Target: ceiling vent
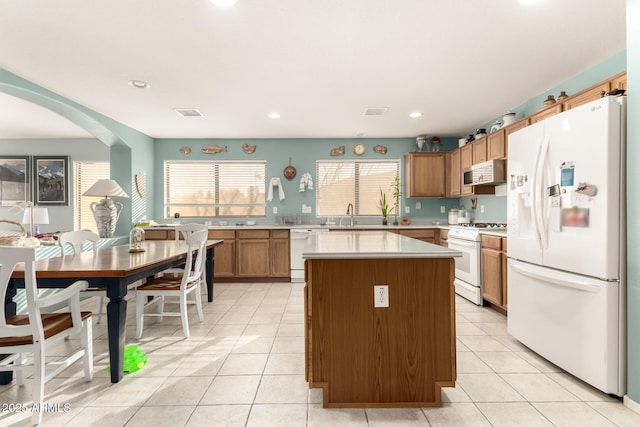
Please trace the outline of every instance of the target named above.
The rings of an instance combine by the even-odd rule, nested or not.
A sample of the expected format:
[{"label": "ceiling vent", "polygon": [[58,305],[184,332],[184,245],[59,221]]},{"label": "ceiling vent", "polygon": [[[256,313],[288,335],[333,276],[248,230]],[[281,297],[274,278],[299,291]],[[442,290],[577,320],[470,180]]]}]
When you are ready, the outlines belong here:
[{"label": "ceiling vent", "polygon": [[188,108],[184,109],[174,109],[177,113],[185,117],[203,117],[203,115],[199,110],[191,108]]},{"label": "ceiling vent", "polygon": [[375,108],[366,108],[364,112],[365,117],[366,116],[381,116],[385,114],[389,108],[385,107],[377,107]]}]

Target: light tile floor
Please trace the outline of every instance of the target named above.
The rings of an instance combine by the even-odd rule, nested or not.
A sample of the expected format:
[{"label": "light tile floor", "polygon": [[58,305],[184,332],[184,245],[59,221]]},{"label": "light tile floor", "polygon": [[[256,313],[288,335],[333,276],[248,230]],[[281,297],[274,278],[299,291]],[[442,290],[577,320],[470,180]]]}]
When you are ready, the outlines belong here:
[{"label": "light tile floor", "polygon": [[[443,389],[443,407],[418,409],[323,409],[321,390],[309,390],[304,379],[303,312],[302,284],[278,283],[240,284],[216,284],[214,303],[205,304],[205,323],[198,323],[195,309],[191,311],[191,338],[183,339],[179,318],[165,318],[163,322],[148,321],[141,340],[134,340],[135,324],[133,304],[129,304],[127,342],[141,345],[148,358],[148,365],[117,384],[111,384],[106,369],[107,361],[106,324],[94,325],[95,377],[91,383],[83,382],[80,362],[47,384],[45,402],[70,409],[44,414],[44,426],[260,426],[473,426],[640,426],[640,416],[622,405],[620,401],[598,391],[573,377],[529,350],[507,334],[505,317],[488,308],[481,308],[456,296],[458,382],[456,387]],[[19,387],[14,383],[0,387],[0,404],[30,403],[31,386]],[[30,425],[27,414],[8,413],[4,406],[0,416],[0,426]],[[79,343],[72,339],[50,350],[48,358],[55,359],[73,350]]]}]

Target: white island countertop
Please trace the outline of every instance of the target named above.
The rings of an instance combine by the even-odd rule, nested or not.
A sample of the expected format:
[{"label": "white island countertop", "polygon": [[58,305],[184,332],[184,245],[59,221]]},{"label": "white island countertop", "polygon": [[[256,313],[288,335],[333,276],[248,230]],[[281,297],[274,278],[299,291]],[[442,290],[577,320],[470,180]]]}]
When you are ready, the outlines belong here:
[{"label": "white island countertop", "polygon": [[354,231],[338,231],[327,233],[315,233],[307,242],[302,254],[303,259],[373,259],[378,258],[382,259],[395,258],[441,258],[462,257],[461,252],[394,233],[383,231],[373,231],[365,233]]}]

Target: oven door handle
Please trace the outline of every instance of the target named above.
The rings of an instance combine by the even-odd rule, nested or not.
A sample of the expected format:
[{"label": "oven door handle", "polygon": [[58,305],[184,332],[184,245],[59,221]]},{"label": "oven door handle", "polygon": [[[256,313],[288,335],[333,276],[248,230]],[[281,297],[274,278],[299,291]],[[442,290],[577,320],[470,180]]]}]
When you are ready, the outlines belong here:
[{"label": "oven door handle", "polygon": [[464,247],[469,247],[474,248],[477,246],[478,242],[468,242],[460,240],[453,238],[454,239],[450,238],[449,237],[448,242],[450,248],[452,244]]}]

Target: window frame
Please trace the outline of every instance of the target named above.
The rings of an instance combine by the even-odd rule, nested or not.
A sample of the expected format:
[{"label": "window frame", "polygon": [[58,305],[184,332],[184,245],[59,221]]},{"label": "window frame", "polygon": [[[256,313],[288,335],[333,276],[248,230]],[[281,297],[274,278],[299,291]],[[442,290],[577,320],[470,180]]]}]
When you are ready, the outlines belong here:
[{"label": "window frame", "polygon": [[[400,180],[401,174],[401,168],[402,164],[401,159],[393,159],[380,160],[374,159],[348,159],[343,160],[323,159],[316,160],[316,217],[346,216],[346,204],[344,213],[339,212],[333,213],[325,213],[321,212],[320,200],[322,190],[320,176],[320,164],[348,164],[353,165],[354,169],[353,185],[354,199],[353,203],[354,207],[354,216],[365,217],[380,217],[381,214],[379,210],[374,213],[361,213],[361,202],[360,198],[364,196],[360,189],[360,183],[362,179],[362,174],[358,171],[362,165],[371,164],[386,164],[395,165],[396,175]],[[393,191],[391,188],[393,177],[386,188],[382,188],[387,196],[387,201],[390,207],[394,206]],[[400,215],[402,200],[401,196],[398,205],[398,212],[393,214]],[[376,201],[380,200],[377,197]]]},{"label": "window frame", "polygon": [[[212,214],[192,215],[180,215],[181,218],[219,218],[248,217],[263,218],[267,216],[266,188],[266,182],[267,164],[266,160],[165,160],[163,163],[163,181],[164,185],[163,194],[163,214],[165,219],[174,217],[170,209],[182,206],[187,207],[202,207],[209,210]],[[171,178],[167,176],[169,167],[176,164],[206,164],[212,168],[213,203],[170,203],[168,200],[171,190],[169,187]],[[264,202],[250,203],[220,203],[220,190],[221,186],[220,175],[220,167],[224,165],[238,165],[239,170],[248,165],[259,165],[263,166],[264,181],[261,186],[255,186],[260,189],[259,195],[263,195]],[[249,213],[233,214],[221,214],[222,208],[237,208],[244,207],[248,208],[255,207],[264,211],[262,213],[254,214]]]}]

